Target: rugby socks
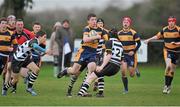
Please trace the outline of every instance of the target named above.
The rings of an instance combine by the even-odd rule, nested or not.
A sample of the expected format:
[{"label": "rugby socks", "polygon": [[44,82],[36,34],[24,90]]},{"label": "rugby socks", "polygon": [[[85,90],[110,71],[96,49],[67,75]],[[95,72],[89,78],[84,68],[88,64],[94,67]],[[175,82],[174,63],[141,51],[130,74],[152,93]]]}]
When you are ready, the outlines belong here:
[{"label": "rugby socks", "polygon": [[80,88],[81,88],[86,80],[88,73],[88,71],[87,71],[84,78]]},{"label": "rugby socks", "polygon": [[174,77],[169,76],[165,76],[165,85],[167,86],[171,86],[171,85],[173,78]]},{"label": "rugby socks", "polygon": [[14,85],[10,82],[12,81],[9,81],[8,83],[4,85],[3,90],[8,90],[8,88],[9,88]]},{"label": "rugby socks", "polygon": [[32,88],[33,84],[37,78],[38,75],[32,72],[31,72],[28,79],[28,83],[27,87],[30,88]]},{"label": "rugby socks", "polygon": [[98,86],[99,94],[103,94],[104,90],[104,77],[99,77],[98,80]]},{"label": "rugby socks", "polygon": [[173,78],[174,77],[170,77],[169,79],[169,83],[168,86],[172,86],[171,85]]},{"label": "rugby socks", "polygon": [[127,77],[122,77],[122,81],[124,86],[124,90],[127,91],[128,91],[128,81]]},{"label": "rugby socks", "polygon": [[71,81],[68,87],[68,93],[71,93],[73,86],[78,78],[78,77],[74,75],[72,76],[70,81]]},{"label": "rugby socks", "polygon": [[78,95],[83,96],[84,93],[86,93],[90,85],[88,83],[84,83],[81,88],[79,92],[78,91]]},{"label": "rugby socks", "polygon": [[17,89],[17,83],[16,83],[11,87],[15,90]]}]

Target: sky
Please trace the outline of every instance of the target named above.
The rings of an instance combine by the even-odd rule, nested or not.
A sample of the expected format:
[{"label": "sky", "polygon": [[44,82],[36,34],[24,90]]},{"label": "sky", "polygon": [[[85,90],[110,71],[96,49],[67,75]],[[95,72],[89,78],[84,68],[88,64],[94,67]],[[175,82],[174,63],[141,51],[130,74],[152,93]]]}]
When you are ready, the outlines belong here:
[{"label": "sky", "polygon": [[[45,10],[62,8],[68,9],[79,8],[96,8],[96,7],[100,9],[102,9],[106,7],[110,1],[114,3],[115,5],[117,1],[118,2],[120,1],[118,0],[33,0],[34,2],[33,9],[31,10],[27,10],[30,11],[41,11]],[[123,5],[120,6],[125,9],[132,6],[135,3],[145,1],[143,0],[121,0]],[[1,4],[3,0],[0,0],[0,2]]]}]

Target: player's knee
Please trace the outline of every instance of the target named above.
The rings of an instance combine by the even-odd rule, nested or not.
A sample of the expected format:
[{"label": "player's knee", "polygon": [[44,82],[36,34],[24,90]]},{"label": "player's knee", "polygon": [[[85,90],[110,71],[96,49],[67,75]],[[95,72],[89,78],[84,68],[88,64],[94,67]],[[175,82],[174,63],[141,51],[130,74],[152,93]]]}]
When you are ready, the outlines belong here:
[{"label": "player's knee", "polygon": [[39,73],[40,72],[40,68],[39,67],[35,67],[37,68],[34,68],[34,72]]},{"label": "player's knee", "polygon": [[19,79],[18,81],[18,78],[13,78],[12,80],[12,84],[14,84],[18,83]]}]

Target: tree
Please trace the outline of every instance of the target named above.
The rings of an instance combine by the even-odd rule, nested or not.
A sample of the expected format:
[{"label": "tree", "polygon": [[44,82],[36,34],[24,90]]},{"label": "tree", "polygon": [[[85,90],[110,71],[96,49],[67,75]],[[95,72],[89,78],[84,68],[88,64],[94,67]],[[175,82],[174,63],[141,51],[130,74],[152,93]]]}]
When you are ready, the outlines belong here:
[{"label": "tree", "polygon": [[29,8],[32,9],[33,1],[34,0],[4,0],[1,6],[0,7],[1,12],[0,15],[2,16],[6,16],[10,14],[12,14],[16,16],[18,18],[23,18],[25,14],[27,9]]}]

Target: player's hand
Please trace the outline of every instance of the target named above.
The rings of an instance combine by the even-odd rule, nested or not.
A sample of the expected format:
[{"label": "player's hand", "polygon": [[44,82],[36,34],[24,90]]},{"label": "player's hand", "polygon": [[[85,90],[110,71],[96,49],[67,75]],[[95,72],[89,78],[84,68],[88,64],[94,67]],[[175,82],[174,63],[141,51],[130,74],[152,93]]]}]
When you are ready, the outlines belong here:
[{"label": "player's hand", "polygon": [[96,69],[97,72],[100,72],[103,68],[101,66],[97,66]]},{"label": "player's hand", "polygon": [[134,55],[134,51],[130,51],[128,54],[128,55],[133,56]]},{"label": "player's hand", "polygon": [[11,52],[14,50],[12,49],[14,48],[10,47],[7,49]]},{"label": "player's hand", "polygon": [[101,35],[97,34],[97,39],[101,39]]},{"label": "player's hand", "polygon": [[48,49],[48,51],[47,49],[45,53],[49,55],[53,54],[52,53],[52,51]]},{"label": "player's hand", "polygon": [[171,44],[176,45],[180,45],[180,42],[171,42]]},{"label": "player's hand", "polygon": [[147,39],[143,41],[145,42],[143,43],[148,44],[149,43],[149,39]]}]

